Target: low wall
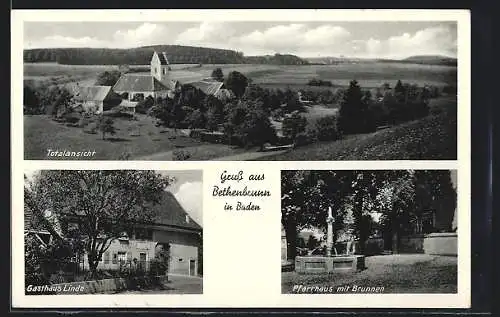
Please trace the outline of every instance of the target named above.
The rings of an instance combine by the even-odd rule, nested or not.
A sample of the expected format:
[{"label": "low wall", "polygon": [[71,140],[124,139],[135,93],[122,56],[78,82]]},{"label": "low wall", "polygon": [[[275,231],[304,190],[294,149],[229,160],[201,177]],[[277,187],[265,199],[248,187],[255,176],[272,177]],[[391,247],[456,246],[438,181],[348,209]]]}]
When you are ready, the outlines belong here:
[{"label": "low wall", "polygon": [[144,277],[121,278],[86,281],[66,283],[36,286],[27,285],[25,295],[36,294],[48,294],[53,295],[64,294],[68,295],[85,294],[89,294],[108,293],[126,290],[131,290],[136,289],[139,284],[143,288],[145,287],[158,285],[162,283],[166,283],[168,279],[168,276],[155,276],[151,277],[148,276]]},{"label": "low wall", "polygon": [[322,256],[297,256],[295,259],[295,271],[300,274],[328,273],[337,272],[353,272],[365,269],[365,257],[361,255],[348,255],[344,256],[334,256],[330,257]]},{"label": "low wall", "polygon": [[457,233],[432,233],[425,236],[423,243],[423,248],[425,253],[433,255],[457,255]]}]

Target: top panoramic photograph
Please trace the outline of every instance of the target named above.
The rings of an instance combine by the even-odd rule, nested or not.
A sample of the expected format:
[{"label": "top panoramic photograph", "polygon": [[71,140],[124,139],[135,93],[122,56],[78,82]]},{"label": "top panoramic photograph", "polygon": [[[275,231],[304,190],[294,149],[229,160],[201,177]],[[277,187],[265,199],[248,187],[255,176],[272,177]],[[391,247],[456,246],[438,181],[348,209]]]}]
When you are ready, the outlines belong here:
[{"label": "top panoramic photograph", "polygon": [[457,160],[457,21],[343,21],[286,22],[254,21],[90,22],[79,22],[24,22],[23,55],[23,112],[24,160],[133,160],[156,161],[188,160],[243,161],[407,160]]}]

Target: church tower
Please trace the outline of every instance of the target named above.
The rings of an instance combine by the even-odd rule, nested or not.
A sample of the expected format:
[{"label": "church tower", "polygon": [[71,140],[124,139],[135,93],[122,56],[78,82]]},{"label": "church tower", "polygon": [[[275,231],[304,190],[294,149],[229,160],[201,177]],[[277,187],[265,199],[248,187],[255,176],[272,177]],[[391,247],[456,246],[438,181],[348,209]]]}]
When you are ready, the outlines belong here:
[{"label": "church tower", "polygon": [[159,53],[155,51],[152,57],[151,62],[150,68],[151,76],[155,77],[157,79],[162,82],[168,78],[168,73],[170,69],[168,60],[167,56],[165,52],[161,52]]}]

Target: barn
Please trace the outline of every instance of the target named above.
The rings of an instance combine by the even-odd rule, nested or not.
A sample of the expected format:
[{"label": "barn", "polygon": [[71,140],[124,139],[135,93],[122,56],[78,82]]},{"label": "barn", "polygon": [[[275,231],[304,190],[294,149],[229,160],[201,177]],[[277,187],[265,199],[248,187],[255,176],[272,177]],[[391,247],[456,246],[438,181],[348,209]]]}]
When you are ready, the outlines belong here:
[{"label": "barn", "polygon": [[81,105],[84,111],[99,114],[104,111],[104,104],[111,99],[111,86],[78,86],[74,94],[74,101],[76,102],[77,106]]}]

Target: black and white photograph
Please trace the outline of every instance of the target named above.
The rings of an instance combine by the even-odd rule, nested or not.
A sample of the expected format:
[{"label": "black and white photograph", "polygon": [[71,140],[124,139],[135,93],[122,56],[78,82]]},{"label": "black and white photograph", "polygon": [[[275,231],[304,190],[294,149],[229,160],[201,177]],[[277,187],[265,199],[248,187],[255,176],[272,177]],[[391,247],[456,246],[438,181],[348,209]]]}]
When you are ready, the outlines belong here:
[{"label": "black and white photograph", "polygon": [[203,294],[203,270],[202,207],[201,200],[202,170],[178,170],[166,171],[136,170],[26,170],[24,178],[24,237],[25,295],[136,294]]},{"label": "black and white photograph", "polygon": [[281,217],[282,223],[281,248],[282,294],[350,294],[357,293],[370,294],[405,293],[422,294],[435,293],[444,294],[457,293],[458,238],[457,207],[457,170],[281,170]]},{"label": "black and white photograph", "polygon": [[191,160],[246,161],[399,160],[457,160],[457,21],[330,21],[326,20],[296,21],[200,21],[24,21],[23,26],[23,110],[24,160],[135,160],[154,161]]}]

